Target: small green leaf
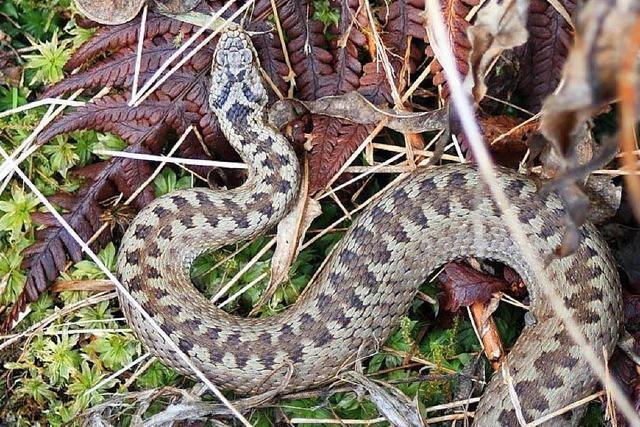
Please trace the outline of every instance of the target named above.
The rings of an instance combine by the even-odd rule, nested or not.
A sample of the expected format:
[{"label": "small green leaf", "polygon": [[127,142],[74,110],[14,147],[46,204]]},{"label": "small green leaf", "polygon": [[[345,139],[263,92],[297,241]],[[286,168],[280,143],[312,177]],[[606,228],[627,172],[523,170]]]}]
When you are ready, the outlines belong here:
[{"label": "small green leaf", "polygon": [[[73,380],[67,390],[68,394],[77,398],[79,410],[83,410],[91,404],[97,404],[104,400],[98,389],[88,393],[92,388],[99,384],[105,375],[100,373],[98,368],[95,364],[91,369],[87,361],[83,361],[81,365],[81,369],[73,375]],[[105,387],[109,386],[105,383]]]},{"label": "small green leaf", "polygon": [[324,29],[325,33],[328,26],[333,24],[334,25],[338,25],[340,18],[340,10],[336,8],[331,8],[329,0],[313,0],[313,6],[314,12],[312,18],[323,23],[325,28]]},{"label": "small green leaf", "polygon": [[76,165],[80,159],[79,155],[76,152],[76,147],[65,139],[67,138],[60,137],[56,137],[53,142],[47,144],[42,147],[42,152],[49,157],[51,169],[60,174],[63,178],[66,177],[67,171],[72,167]]},{"label": "small green leaf", "polygon": [[177,380],[178,376],[176,372],[160,363],[161,362],[154,362],[144,373],[137,378],[136,384],[143,388],[157,388],[172,385]]},{"label": "small green leaf", "polygon": [[0,230],[10,231],[12,240],[17,241],[21,236],[21,232],[29,230],[32,224],[31,215],[39,203],[36,197],[26,193],[23,188],[17,185],[13,185],[11,191],[11,200],[0,201],[0,212],[5,212],[0,218]]},{"label": "small green leaf", "polygon": [[55,399],[56,395],[50,388],[50,386],[39,377],[35,378],[22,378],[18,381],[21,385],[16,390],[17,395],[27,396],[39,403],[42,404],[46,401],[51,401]]},{"label": "small green leaf", "polygon": [[102,361],[105,367],[111,370],[117,370],[130,363],[138,354],[140,350],[140,345],[134,338],[116,334],[109,334],[94,341],[90,346],[95,352],[99,354]]},{"label": "small green leaf", "polygon": [[[122,151],[127,147],[127,143],[121,139],[114,135],[110,134],[97,134],[97,142],[93,146],[93,151],[101,150],[118,151]],[[110,156],[97,155],[99,158],[103,160],[110,158]]]},{"label": "small green leaf", "polygon": [[177,181],[177,177],[175,173],[172,169],[168,168],[164,168],[156,177],[154,180],[154,186],[156,197],[160,197],[161,196],[170,193],[176,189]]},{"label": "small green leaf", "polygon": [[63,68],[70,57],[69,40],[64,40],[59,42],[56,31],[49,42],[39,43],[28,37],[33,46],[38,50],[39,54],[25,55],[24,57],[28,61],[24,68],[36,70],[29,84],[33,85],[37,83],[51,84],[59,81],[64,77]]},{"label": "small green leaf", "polygon": [[57,342],[51,340],[47,346],[48,353],[44,359],[47,363],[45,369],[45,373],[52,383],[56,385],[66,383],[69,379],[72,373],[76,372],[80,364],[81,358],[79,352],[74,348],[78,340],[77,336],[70,336],[63,335],[57,338]]},{"label": "small green leaf", "polygon": [[98,257],[107,268],[110,271],[115,271],[116,265],[116,249],[113,243],[111,242],[99,252]]}]

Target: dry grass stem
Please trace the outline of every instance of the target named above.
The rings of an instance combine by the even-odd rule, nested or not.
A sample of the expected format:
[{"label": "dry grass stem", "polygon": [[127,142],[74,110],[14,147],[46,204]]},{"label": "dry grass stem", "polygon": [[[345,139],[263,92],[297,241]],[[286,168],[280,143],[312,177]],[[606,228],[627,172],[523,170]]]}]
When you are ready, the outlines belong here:
[{"label": "dry grass stem", "polygon": [[[509,102],[492,96],[488,94],[485,94],[485,98],[492,100],[499,103],[510,107],[530,116],[536,116],[535,114],[528,110]],[[531,119],[526,119],[528,120],[532,119],[530,118]]]},{"label": "dry grass stem", "polygon": [[286,43],[280,20],[279,15],[277,8],[276,0],[270,0],[275,24],[282,49],[284,59],[287,67],[289,71],[287,76],[283,77],[285,81],[290,83],[287,98],[293,98],[294,92],[296,85],[295,79],[296,75],[291,64],[288,52],[286,48]]},{"label": "dry grass stem", "polygon": [[[33,143],[44,128],[50,124],[66,107],[66,103],[62,103],[56,109],[52,108],[57,104],[51,104],[46,113],[45,113],[36,127],[11,154],[11,159],[18,164],[19,164],[31,155],[31,154],[38,147],[31,147]],[[10,167],[4,162],[0,166],[0,179],[4,180],[7,176],[12,176],[13,173]],[[82,93],[81,89],[72,94],[67,101],[73,100]]]},{"label": "dry grass stem", "polygon": [[4,342],[0,343],[0,351],[24,337],[29,338],[39,331],[43,330],[46,326],[67,315],[81,308],[89,306],[113,299],[118,295],[114,292],[93,295],[81,301],[74,303],[72,303],[51,315],[32,325],[24,331],[17,334],[15,334],[0,336],[0,340],[4,340]]},{"label": "dry grass stem", "polygon": [[208,160],[184,158],[169,157],[129,152],[106,150],[94,150],[94,154],[133,159],[160,162],[164,165],[168,163],[173,164],[203,166],[232,169],[247,169],[247,167],[244,163],[234,162],[227,162]]},{"label": "dry grass stem", "polygon": [[146,28],[148,5],[144,5],[141,18],[139,31],[138,32],[138,41],[136,53],[136,59],[134,69],[134,75],[131,90],[131,97],[130,102],[132,102],[137,96],[138,85],[140,72],[141,60],[145,36],[146,32]]},{"label": "dry grass stem", "polygon": [[[352,166],[346,169],[347,172],[359,173],[359,175],[354,177],[322,194],[317,200],[320,200],[326,197],[334,194],[338,191],[374,173],[382,173],[386,166],[391,164],[400,159],[405,154],[404,150],[398,154],[379,164],[367,166]],[[406,168],[406,166],[393,166],[390,168],[398,168],[396,167]]]},{"label": "dry grass stem", "polygon": [[51,106],[58,105],[66,107],[81,107],[87,104],[82,101],[75,101],[66,99],[54,98],[45,98],[43,99],[37,100],[15,108],[0,112],[0,119],[6,117],[36,108],[44,106]]},{"label": "dry grass stem", "polygon": [[52,284],[51,291],[53,292],[76,291],[103,292],[116,290],[113,284],[110,280],[103,280],[96,279],[92,280],[63,280],[57,281]]},{"label": "dry grass stem", "polygon": [[534,427],[542,424],[552,419],[588,403],[605,395],[605,391],[600,391],[575,402],[536,420],[530,423],[526,423],[526,427]]},{"label": "dry grass stem", "polygon": [[637,53],[640,48],[640,19],[637,19],[633,26],[622,61],[622,67],[618,81],[618,95],[620,99],[620,148],[622,152],[622,163],[626,167],[625,180],[631,201],[630,206],[637,219],[640,220],[640,178],[636,174],[638,169],[635,157],[632,153],[638,149],[636,134],[637,73],[636,69],[637,59]]},{"label": "dry grass stem", "polygon": [[218,307],[222,308],[226,305],[232,302],[239,297],[245,292],[257,284],[268,276],[269,272],[264,272],[242,288],[221,303]]},{"label": "dry grass stem", "polygon": [[276,238],[272,238],[266,245],[257,252],[255,256],[234,275],[232,279],[220,288],[216,294],[212,297],[210,301],[214,302],[220,299],[236,282],[240,280],[243,275],[263,256],[267,253],[276,242]]},{"label": "dry grass stem", "polygon": [[[396,145],[392,145],[379,143],[373,143],[372,145],[374,149],[378,149],[386,151],[401,153],[405,152],[405,148]],[[428,151],[424,150],[414,149],[412,153],[428,158],[433,157],[435,153],[432,151]],[[442,160],[454,161],[455,162],[460,162],[460,157],[451,155],[445,153],[441,157]]]},{"label": "dry grass stem", "polygon": [[327,183],[326,188],[329,189],[338,178],[358,157],[362,152],[382,130],[386,126],[387,118],[381,121],[363,141],[353,153],[347,160],[344,164],[336,173],[332,179]]},{"label": "dry grass stem", "polygon": [[99,382],[94,386],[88,390],[83,393],[87,396],[105,386],[118,378],[122,374],[142,362],[150,356],[150,353],[145,353],[139,357],[128,364],[124,366],[119,370],[113,373]]},{"label": "dry grass stem", "polygon": [[385,75],[391,91],[391,95],[394,101],[396,108],[399,108],[403,105],[395,83],[394,72],[387,55],[386,49],[378,32],[375,19],[371,7],[369,0],[364,0],[364,6],[369,22],[369,26],[376,48],[375,56],[382,65],[385,72]]},{"label": "dry grass stem", "polygon": [[[154,356],[150,358],[141,366],[124,382],[122,386],[124,389],[128,389],[135,381],[138,378],[151,367],[153,363],[157,362],[157,358]],[[150,356],[152,354],[148,353],[146,354]]]},{"label": "dry grass stem", "polygon": [[288,421],[292,424],[328,424],[351,425],[370,425],[382,423],[386,423],[387,419],[383,417],[368,420],[348,419],[335,419],[327,418],[323,419],[307,418],[293,418]]},{"label": "dry grass stem", "polygon": [[537,121],[540,117],[542,113],[537,113],[539,114],[534,115],[528,119],[517,125],[512,128],[506,132],[497,137],[490,142],[490,145],[493,145],[502,140],[506,138],[520,129],[525,126],[533,122]]}]

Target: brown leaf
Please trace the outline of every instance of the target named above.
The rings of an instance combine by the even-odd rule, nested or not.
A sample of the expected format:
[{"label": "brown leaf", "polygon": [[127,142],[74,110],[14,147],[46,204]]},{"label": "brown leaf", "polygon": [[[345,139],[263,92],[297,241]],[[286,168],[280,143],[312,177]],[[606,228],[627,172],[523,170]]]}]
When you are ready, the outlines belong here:
[{"label": "brown leaf", "polygon": [[563,77],[565,83],[560,90],[545,101],[542,110],[541,132],[553,143],[556,150],[564,155],[571,150],[574,134],[591,116],[616,95],[617,76],[623,59],[626,36],[637,18],[639,6],[634,2],[615,1],[611,4],[590,0],[579,13],[576,26],[576,40],[563,69]]},{"label": "brown leaf", "polygon": [[[382,33],[381,37],[385,52],[388,57],[394,75],[393,82],[399,92],[407,85],[407,75],[415,70],[423,57],[422,51],[413,43],[413,39],[426,39],[423,16],[425,6],[423,0],[398,0],[391,2],[385,3],[385,7],[381,8],[376,15],[381,24],[378,32]],[[370,52],[374,59],[363,66],[363,74],[360,80],[359,92],[376,105],[395,104],[391,91],[390,83],[378,53]],[[376,49],[383,48],[376,45]]]},{"label": "brown leaf", "polygon": [[423,112],[407,112],[377,107],[371,103],[362,95],[358,92],[353,91],[342,95],[322,97],[314,101],[281,100],[275,103],[269,111],[269,121],[278,128],[296,119],[298,113],[295,111],[295,107],[300,104],[312,114],[319,114],[350,121],[358,124],[373,125],[384,121],[386,127],[402,133],[419,133],[445,129],[448,124],[449,110],[445,108]]},{"label": "brown leaf", "polygon": [[367,40],[360,27],[367,27],[367,20],[363,8],[363,2],[360,0],[339,0],[335,2],[340,5],[340,22],[333,32],[335,36],[330,45],[332,54],[334,58],[334,64],[335,94],[342,94],[357,90],[360,85],[360,78],[362,74],[362,65],[359,58],[359,49],[367,44]]},{"label": "brown leaf", "polygon": [[528,35],[526,28],[527,11],[529,6],[529,0],[488,0],[479,11],[473,25],[467,30],[471,49],[469,58],[470,70],[465,79],[465,84],[470,87],[475,101],[479,103],[486,95],[485,75],[496,58],[505,50],[521,45],[527,41]]},{"label": "brown leaf", "polygon": [[[573,40],[573,28],[551,3],[545,0],[531,0],[527,22],[527,29],[529,33],[529,39],[524,47],[516,50],[520,53],[520,68],[518,88],[518,94],[522,99],[522,105],[534,114],[538,112],[545,98],[555,90],[561,78],[562,68],[567,57]],[[569,15],[573,15],[576,8],[576,0],[561,0],[560,4],[564,6]]]},{"label": "brown leaf", "polygon": [[333,56],[328,50],[329,46],[324,35],[324,27],[321,22],[310,19],[313,9],[310,0],[286,0],[278,10],[282,26],[288,37],[287,49],[289,53],[292,67],[296,75],[296,83],[299,98],[305,100],[312,100],[322,96],[335,94],[336,81],[331,77],[334,72],[332,65]]},{"label": "brown leaf", "polygon": [[[520,163],[529,147],[529,143],[534,136],[537,130],[538,122],[531,122],[521,126],[522,120],[512,116],[502,115],[493,116],[479,115],[478,122],[483,138],[496,162],[501,165],[515,167]],[[467,154],[468,159],[472,158],[466,136],[463,132],[458,132],[458,138],[462,151]]]},{"label": "brown leaf", "polygon": [[444,294],[443,299],[443,307],[449,311],[457,311],[460,307],[469,306],[475,303],[483,303],[489,301],[494,293],[501,291],[509,287],[508,283],[501,279],[480,272],[467,265],[457,262],[453,262],[445,265],[443,273],[445,277],[440,277]]},{"label": "brown leaf", "polygon": [[[442,3],[442,11],[454,55],[456,62],[456,68],[463,78],[467,75],[469,67],[468,60],[471,46],[467,34],[467,30],[470,25],[466,18],[473,7],[479,5],[479,0],[444,0]],[[434,76],[433,83],[438,86],[443,85],[442,97],[447,100],[449,95],[448,89],[445,84],[446,80],[442,67],[436,58],[432,63],[431,68]],[[426,53],[430,56],[434,56],[433,50],[429,47]]]},{"label": "brown leaf", "polygon": [[310,180],[309,194],[314,194],[323,189],[340,169],[355,150],[369,134],[373,128],[369,125],[362,125],[353,123],[349,121],[325,116],[317,115],[312,117],[313,129],[311,136],[311,148],[309,154]]}]

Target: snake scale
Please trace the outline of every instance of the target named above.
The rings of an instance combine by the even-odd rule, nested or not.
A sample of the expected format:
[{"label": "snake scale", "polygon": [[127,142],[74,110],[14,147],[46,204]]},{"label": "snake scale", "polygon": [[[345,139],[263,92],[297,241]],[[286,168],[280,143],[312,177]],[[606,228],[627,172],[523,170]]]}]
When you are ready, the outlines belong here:
[{"label": "snake scale", "polygon": [[[500,261],[514,268],[528,284],[534,324],[527,325],[506,360],[525,420],[531,421],[590,393],[597,383],[581,353],[547,303],[535,276],[510,236],[491,197],[473,166],[455,165],[422,168],[394,186],[363,211],[335,249],[326,264],[292,307],[268,319],[238,318],[214,306],[193,287],[190,278],[191,264],[198,255],[231,243],[252,238],[273,228],[289,209],[299,190],[299,163],[287,140],[264,121],[267,94],[260,77],[258,61],[250,38],[236,26],[220,35],[212,66],[210,104],[226,137],[248,165],[248,179],[243,186],[229,190],[195,188],[171,193],[152,202],[134,219],[123,239],[117,267],[123,285],[188,356],[218,386],[248,395],[279,388],[283,391],[301,390],[327,383],[359,353],[385,341],[409,307],[419,286],[434,270],[448,261],[471,256]],[[606,245],[591,224],[580,228],[581,245],[572,256],[551,259],[547,272],[554,287],[598,355],[604,347],[611,354],[621,327],[621,293],[617,271]],[[545,260],[561,242],[565,221],[562,203],[555,194],[540,195],[532,182],[506,169],[497,169],[497,175],[534,250]],[[516,414],[501,372],[495,373],[475,413],[475,425],[518,425]],[[167,364],[186,374],[191,373],[121,294],[120,302],[131,326],[150,351]],[[548,424],[574,424],[575,418],[557,417]]]}]

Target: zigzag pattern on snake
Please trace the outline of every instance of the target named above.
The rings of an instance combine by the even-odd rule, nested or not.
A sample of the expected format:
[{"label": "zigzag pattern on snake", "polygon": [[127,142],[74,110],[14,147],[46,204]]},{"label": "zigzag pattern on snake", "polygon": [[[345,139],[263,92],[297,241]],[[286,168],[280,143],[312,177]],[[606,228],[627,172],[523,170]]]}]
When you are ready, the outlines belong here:
[{"label": "zigzag pattern on snake", "polygon": [[[200,254],[234,242],[252,238],[272,228],[285,215],[296,196],[300,183],[298,160],[287,140],[264,122],[263,110],[267,100],[251,40],[243,31],[234,28],[221,34],[213,61],[210,103],[226,136],[250,169],[246,184],[233,190],[194,189],[175,192],[154,201],[136,217],[123,239],[117,266],[122,283],[213,383],[242,394],[257,393],[281,387],[285,391],[306,389],[329,382],[356,354],[385,341],[409,307],[418,288],[435,269],[448,261],[470,256],[500,261],[514,268],[528,285],[535,324],[526,327],[506,360],[526,421],[531,421],[590,393],[597,383],[580,352],[548,305],[531,269],[515,245],[475,168],[461,165],[423,168],[388,190],[359,216],[320,271],[294,306],[268,319],[237,318],[217,308],[194,288],[190,279],[191,262]],[[554,289],[559,294],[597,354],[605,347],[610,353],[619,336],[621,297],[617,272],[606,245],[592,225],[580,228],[581,244],[574,255],[551,261],[547,269]],[[539,196],[533,183],[504,168],[496,173],[534,250],[545,260],[562,241],[565,213],[557,195]],[[502,372],[496,372],[476,410],[476,425],[518,425]],[[143,320],[122,296],[120,302],[131,326],[150,351],[167,364],[188,375],[189,370]],[[574,424],[575,419],[555,418],[550,424]],[[288,367],[292,367],[290,381],[283,383]]]}]

